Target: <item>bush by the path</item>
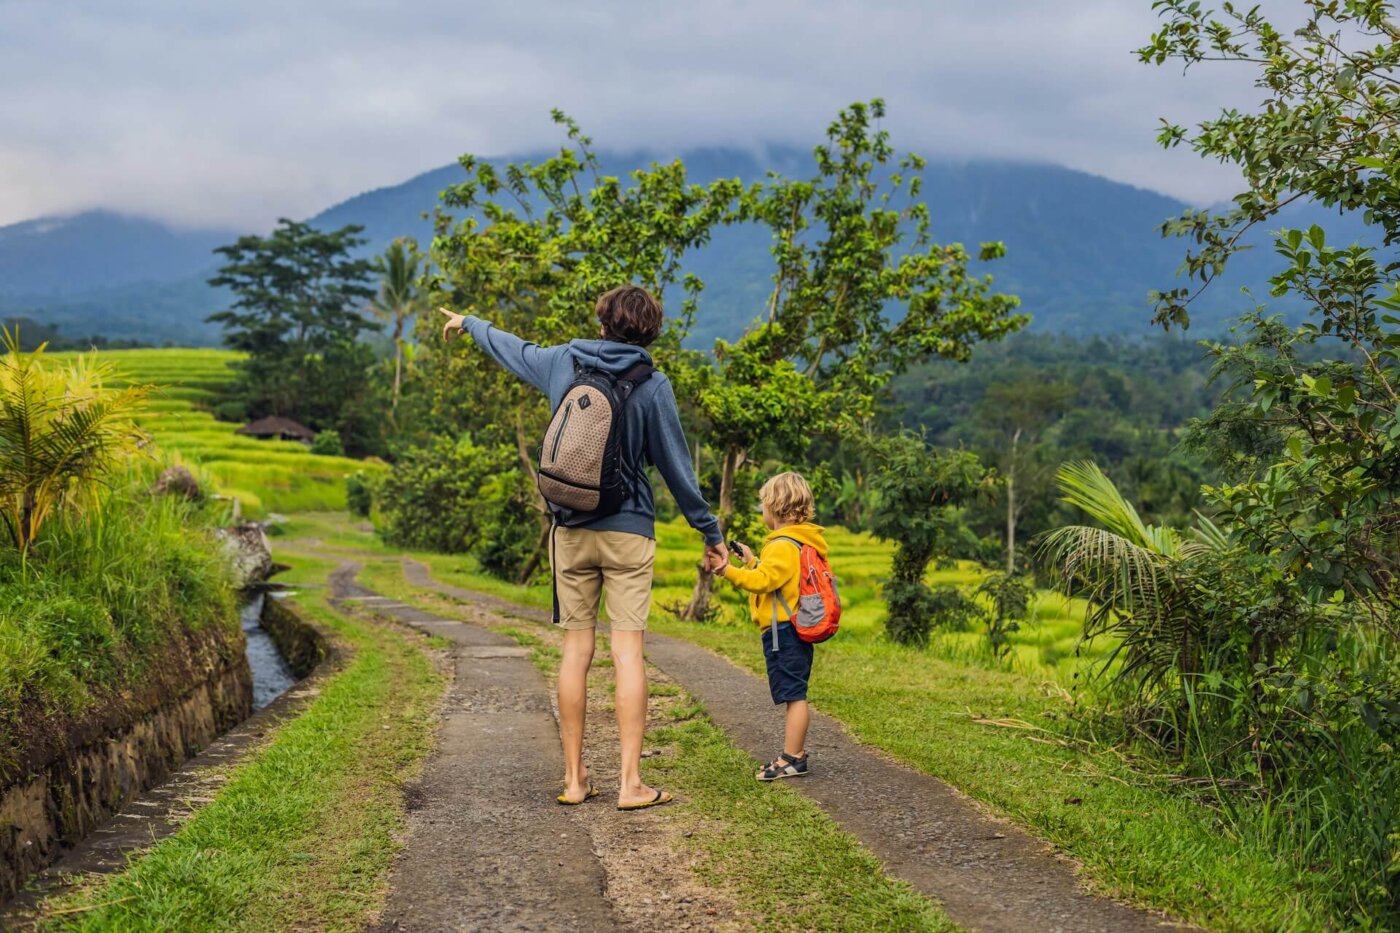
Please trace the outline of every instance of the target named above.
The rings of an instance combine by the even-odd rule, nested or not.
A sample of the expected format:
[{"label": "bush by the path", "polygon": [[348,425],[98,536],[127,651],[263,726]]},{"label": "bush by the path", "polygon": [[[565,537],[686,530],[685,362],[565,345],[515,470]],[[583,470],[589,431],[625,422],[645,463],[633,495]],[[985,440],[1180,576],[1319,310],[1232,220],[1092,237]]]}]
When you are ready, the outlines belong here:
[{"label": "bush by the path", "polygon": [[[368,484],[376,528],[388,543],[402,547],[425,549],[450,554],[472,553],[489,574],[514,581],[519,578],[540,537],[539,514],[533,506],[534,494],[518,467],[517,451],[507,445],[482,446],[466,435],[454,442],[438,437],[429,445],[403,452],[392,470]],[[364,505],[366,482],[362,477],[351,487],[357,504]]]}]

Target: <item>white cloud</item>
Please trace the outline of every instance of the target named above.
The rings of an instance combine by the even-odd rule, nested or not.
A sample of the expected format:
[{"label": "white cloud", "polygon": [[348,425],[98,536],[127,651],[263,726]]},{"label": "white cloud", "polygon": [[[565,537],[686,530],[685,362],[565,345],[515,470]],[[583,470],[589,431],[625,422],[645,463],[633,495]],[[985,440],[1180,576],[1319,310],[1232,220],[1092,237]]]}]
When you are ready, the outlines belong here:
[{"label": "white cloud", "polygon": [[547,113],[557,105],[577,117],[603,148],[815,142],[838,107],[853,100],[883,95],[897,145],[932,155],[981,155],[1052,161],[1202,202],[1232,193],[1232,174],[1184,152],[1162,153],[1153,140],[1158,116],[1191,121],[1226,103],[1253,99],[1244,72],[1218,71],[1193,75],[1139,65],[1131,53],[1155,26],[1149,0],[949,0],[945,2],[826,0],[660,4],[631,0],[585,4],[524,0],[501,4],[424,0],[411,4],[250,1],[216,6],[172,0],[70,3],[0,1],[0,222],[100,206],[195,224],[261,228],[280,215],[304,216],[367,188],[391,184],[469,152],[492,155],[551,146],[560,138]]}]

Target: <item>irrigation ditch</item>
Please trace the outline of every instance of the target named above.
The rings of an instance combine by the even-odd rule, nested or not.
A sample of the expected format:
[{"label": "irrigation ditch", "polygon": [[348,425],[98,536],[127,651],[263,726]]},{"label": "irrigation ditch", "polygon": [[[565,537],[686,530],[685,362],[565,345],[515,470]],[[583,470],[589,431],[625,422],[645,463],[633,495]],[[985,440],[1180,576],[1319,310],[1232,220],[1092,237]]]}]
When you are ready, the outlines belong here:
[{"label": "irrigation ditch", "polygon": [[15,773],[0,776],[0,929],[17,928],[43,897],[87,874],[121,868],[129,852],[175,830],[191,811],[190,802],[213,792],[206,775],[219,765],[236,761],[276,723],[295,715],[316,690],[314,683],[340,660],[328,636],[294,609],[276,588],[260,582],[246,590],[236,636],[191,631],[182,644],[172,644],[152,667],[153,679],[134,695],[98,704],[78,720],[62,722],[37,714]]}]

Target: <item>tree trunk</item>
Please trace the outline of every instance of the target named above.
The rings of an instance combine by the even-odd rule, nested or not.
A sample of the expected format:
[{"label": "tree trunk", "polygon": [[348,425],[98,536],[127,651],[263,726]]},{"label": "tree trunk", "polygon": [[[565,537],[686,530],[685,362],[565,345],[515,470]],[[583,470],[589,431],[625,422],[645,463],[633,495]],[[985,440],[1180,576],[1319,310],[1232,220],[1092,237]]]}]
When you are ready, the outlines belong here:
[{"label": "tree trunk", "polygon": [[391,411],[396,411],[400,396],[402,359],[403,355],[402,348],[403,344],[402,337],[404,319],[403,315],[396,315],[393,336],[393,340],[395,348],[395,368],[392,395]]},{"label": "tree trunk", "polygon": [[1015,492],[1017,453],[1021,429],[1017,428],[1012,437],[1012,449],[1007,478],[1007,514],[1006,519],[1007,557],[1006,572],[1013,575],[1016,571],[1016,528],[1017,508]]},{"label": "tree trunk", "polygon": [[527,584],[539,566],[548,549],[548,545],[550,530],[550,525],[546,524],[542,528],[540,536],[534,549],[522,569],[517,582],[522,586]]},{"label": "tree trunk", "polygon": [[[722,463],[720,496],[718,517],[722,534],[726,531],[734,511],[734,483],[737,470],[745,460],[745,449],[738,447],[728,447],[725,452]],[[702,621],[710,611],[709,603],[713,585],[713,576],[701,567],[690,601],[680,614],[680,618],[689,621]]]},{"label": "tree trunk", "polygon": [[553,521],[553,516],[538,489],[537,475],[530,455],[522,418],[517,414],[515,426],[516,430],[517,452],[523,471],[530,481],[534,494],[534,505],[539,514],[540,528],[540,536],[535,547],[522,570],[520,582],[525,583],[547,554],[549,534]]}]

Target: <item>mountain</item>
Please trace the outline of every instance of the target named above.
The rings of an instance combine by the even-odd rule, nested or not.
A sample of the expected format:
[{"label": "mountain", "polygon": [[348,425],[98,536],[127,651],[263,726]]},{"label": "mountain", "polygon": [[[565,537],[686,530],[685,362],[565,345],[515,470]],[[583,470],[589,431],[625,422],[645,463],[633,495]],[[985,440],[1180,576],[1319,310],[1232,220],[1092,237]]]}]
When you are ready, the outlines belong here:
[{"label": "mountain", "polygon": [[[994,275],[996,289],[1019,295],[1037,330],[1082,334],[1146,334],[1149,329],[1148,290],[1172,285],[1186,245],[1157,235],[1162,220],[1181,213],[1188,205],[1167,196],[1053,165],[982,160],[932,160],[926,167],[924,191],[938,242],[964,242],[973,254],[981,241],[1001,240],[1008,256],[977,271]],[[69,334],[193,344],[217,343],[219,335],[203,318],[224,305],[227,298],[204,284],[218,262],[211,249],[236,237],[236,231],[183,231],[149,220],[100,211],[0,227],[0,317],[28,316]],[[734,336],[764,308],[771,270],[766,233],[753,227],[718,230],[709,246],[687,258],[687,268],[706,281],[693,341],[702,347],[718,336]],[[455,164],[428,171],[403,183],[359,194],[309,219],[325,229],[352,223],[365,226],[366,252],[377,252],[396,236],[411,235],[424,244],[431,238],[430,213],[441,190],[465,177]],[[1212,286],[1193,311],[1195,331],[1217,333],[1254,302],[1238,293],[1248,286],[1256,298],[1267,297],[1265,281],[1277,262],[1269,249],[1241,255],[1227,280]],[[712,148],[682,152],[692,179],[702,182],[725,176],[759,181],[770,168],[796,178],[810,173],[810,156],[793,148],[772,148],[762,152]],[[1326,216],[1318,207],[1299,207],[1277,225],[1305,226],[1321,219],[1336,241],[1359,236],[1359,220]],[[605,154],[604,172],[619,175],[654,158],[643,152]]]},{"label": "mountain", "polygon": [[0,227],[0,317],[30,317],[74,337],[97,335],[154,342],[205,344],[218,342],[218,333],[202,321],[204,316],[219,308],[222,298],[204,283],[204,272],[217,266],[212,250],[239,235],[233,230],[180,230],[157,221],[104,211],[92,211],[69,216],[38,219]]}]

